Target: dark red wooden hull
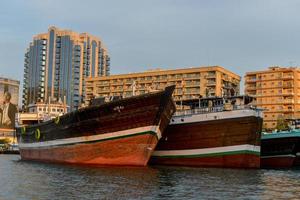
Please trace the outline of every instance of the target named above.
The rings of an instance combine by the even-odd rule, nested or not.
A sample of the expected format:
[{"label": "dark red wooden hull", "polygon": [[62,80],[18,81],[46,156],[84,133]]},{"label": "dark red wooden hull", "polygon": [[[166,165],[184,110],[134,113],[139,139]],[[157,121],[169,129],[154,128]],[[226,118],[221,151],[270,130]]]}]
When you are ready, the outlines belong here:
[{"label": "dark red wooden hull", "polygon": [[25,160],[34,160],[50,162],[80,164],[107,165],[146,165],[150,156],[157,144],[158,140],[170,121],[171,117],[175,110],[175,106],[171,96],[175,87],[169,87],[164,91],[137,96],[119,100],[101,105],[88,107],[65,115],[60,118],[61,119],[26,127],[26,131],[18,129],[18,136],[21,158]]},{"label": "dark red wooden hull", "polygon": [[264,157],[261,158],[261,167],[264,168],[289,168],[294,166],[295,156],[291,155],[290,156],[286,155],[288,156],[269,157],[268,158]]},{"label": "dark red wooden hull", "polygon": [[[294,166],[300,166],[300,156],[298,155],[296,155],[296,157],[294,161]],[[298,154],[299,154],[299,153],[298,152]]]},{"label": "dark red wooden hull", "polygon": [[215,156],[209,157],[204,157],[182,158],[158,158],[152,157],[151,160],[151,164],[168,165],[186,166],[203,167],[213,167],[222,168],[226,167],[231,168],[259,168],[260,166],[260,159],[258,155],[253,154],[246,154],[240,153],[242,154],[234,155]]},{"label": "dark red wooden hull", "polygon": [[[205,167],[222,167],[245,168],[260,168],[260,135],[262,127],[262,118],[253,113],[246,116],[240,115],[238,117],[212,120],[204,121],[191,120],[190,124],[187,118],[181,119],[182,123],[170,124],[167,128],[165,132],[150,160],[151,164],[194,166]],[[227,111],[226,115],[230,116],[231,111]]]},{"label": "dark red wooden hull", "polygon": [[282,132],[262,134],[261,144],[262,142],[261,155],[261,168],[287,168],[291,167],[296,166],[299,162],[297,158],[297,152],[299,151],[299,147],[300,135],[298,131],[280,131]]},{"label": "dark red wooden hull", "polygon": [[23,148],[20,152],[21,156],[23,160],[31,160],[48,162],[57,163],[78,164],[85,165],[122,165],[143,166],[147,165],[147,163],[158,141],[156,135],[149,133],[139,134],[130,137],[107,140],[105,141],[100,141],[89,143],[79,143],[71,145],[49,147],[47,148]]}]

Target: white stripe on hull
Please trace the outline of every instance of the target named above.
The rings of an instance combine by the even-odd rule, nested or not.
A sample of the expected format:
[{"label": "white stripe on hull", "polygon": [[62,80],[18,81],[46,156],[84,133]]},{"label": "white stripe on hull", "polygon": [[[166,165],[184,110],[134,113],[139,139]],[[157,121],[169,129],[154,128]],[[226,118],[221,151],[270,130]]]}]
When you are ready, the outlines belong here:
[{"label": "white stripe on hull", "polygon": [[260,146],[258,146],[246,144],[247,145],[238,145],[221,147],[209,148],[196,149],[180,150],[164,150],[154,151],[152,155],[155,156],[188,156],[205,154],[222,153],[226,152],[245,151],[245,150],[254,152],[259,153],[260,153]]},{"label": "white stripe on hull", "polygon": [[112,139],[116,137],[133,135],[138,133],[151,131],[155,133],[160,140],[161,134],[159,127],[160,126],[144,126],[146,127],[142,127],[120,131],[110,133],[98,134],[99,135],[85,136],[72,138],[60,139],[42,142],[28,143],[24,143],[20,142],[19,144],[19,148],[21,149],[28,148],[38,148],[54,146],[60,145],[64,145],[76,143],[80,143],[89,142],[106,139]]},{"label": "white stripe on hull", "polygon": [[261,156],[261,158],[284,158],[285,157],[294,158],[297,156],[292,154],[287,154],[285,155],[279,155],[265,156]]},{"label": "white stripe on hull", "polygon": [[297,151],[296,156],[300,156],[300,152],[298,152]]},{"label": "white stripe on hull", "polygon": [[231,119],[245,117],[259,117],[261,118],[259,111],[255,110],[245,109],[241,109],[243,110],[238,110],[226,111],[209,113],[195,114],[188,114],[181,116],[176,116],[172,117],[170,124],[181,124],[198,122],[202,122],[216,120],[227,119]]}]

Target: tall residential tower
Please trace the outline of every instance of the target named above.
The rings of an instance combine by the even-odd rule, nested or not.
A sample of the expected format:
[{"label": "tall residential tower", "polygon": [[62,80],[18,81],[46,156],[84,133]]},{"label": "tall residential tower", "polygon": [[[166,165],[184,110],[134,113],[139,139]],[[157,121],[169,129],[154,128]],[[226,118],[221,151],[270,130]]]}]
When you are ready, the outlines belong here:
[{"label": "tall residential tower", "polygon": [[100,39],[87,33],[77,33],[70,30],[62,30],[55,27],[50,27],[47,33],[37,34],[33,39],[25,53],[24,74],[23,103],[23,109],[27,108],[29,104],[33,104],[39,102],[50,102],[64,101],[69,105],[71,110],[77,109],[84,101],[85,95],[85,78],[90,77],[97,77],[109,75],[110,58],[105,47]]}]

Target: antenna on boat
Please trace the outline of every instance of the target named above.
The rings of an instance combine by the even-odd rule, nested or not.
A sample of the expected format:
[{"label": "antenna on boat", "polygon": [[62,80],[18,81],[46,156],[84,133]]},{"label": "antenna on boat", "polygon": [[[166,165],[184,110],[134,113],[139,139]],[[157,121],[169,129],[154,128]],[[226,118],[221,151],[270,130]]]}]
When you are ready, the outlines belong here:
[{"label": "antenna on boat", "polygon": [[135,96],[136,92],[136,81],[134,79],[132,86],[132,95]]},{"label": "antenna on boat", "polygon": [[64,114],[68,112],[67,111],[66,108],[67,110],[66,105],[66,95],[64,95],[64,100],[63,104],[64,112],[63,110]]},{"label": "antenna on boat", "polygon": [[49,98],[48,101],[48,112],[47,110],[48,113],[48,117],[50,114],[50,108],[51,98]]},{"label": "antenna on boat", "polygon": [[181,104],[181,110],[183,110],[183,106],[182,97],[180,98],[181,102],[180,100]]}]

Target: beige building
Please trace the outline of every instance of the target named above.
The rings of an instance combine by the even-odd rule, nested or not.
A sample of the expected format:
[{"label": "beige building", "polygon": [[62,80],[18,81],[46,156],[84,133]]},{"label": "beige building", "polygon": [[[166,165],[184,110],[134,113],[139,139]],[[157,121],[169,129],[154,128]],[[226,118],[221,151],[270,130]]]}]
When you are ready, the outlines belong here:
[{"label": "beige building", "polygon": [[278,67],[270,67],[266,70],[262,71],[250,72],[246,73],[245,78],[245,94],[251,95],[256,97],[257,106],[265,109],[264,114],[264,127],[273,129],[276,128],[278,118],[291,119],[300,119],[300,69],[292,67],[288,68]]},{"label": "beige building", "polygon": [[110,58],[104,45],[100,38],[87,33],[79,33],[69,30],[60,29],[52,26],[49,29],[47,33],[42,33],[35,36],[26,51],[24,62],[24,76],[23,99],[23,109],[28,110],[28,105],[40,102],[55,102],[65,99],[71,110],[76,109],[84,102],[85,90],[85,77],[92,77],[105,76],[109,75],[110,69]]},{"label": "beige building", "polygon": [[[237,75],[219,66],[211,66],[207,67],[197,67],[169,70],[163,70],[159,69],[137,73],[115,75],[111,75],[106,77],[102,77],[86,78],[86,98],[87,100],[94,96],[99,97],[104,97],[117,96],[128,97],[133,95],[134,92],[137,95],[146,93],[155,90],[161,90],[170,85],[177,85],[173,96],[175,101],[179,102],[183,100],[197,99],[201,96],[205,97],[208,96],[227,96],[239,94],[240,86],[240,76]],[[136,91],[133,91],[133,85],[136,85]]]}]

